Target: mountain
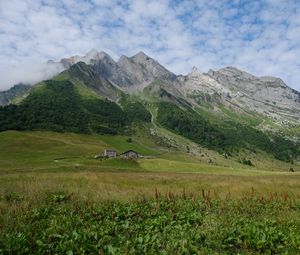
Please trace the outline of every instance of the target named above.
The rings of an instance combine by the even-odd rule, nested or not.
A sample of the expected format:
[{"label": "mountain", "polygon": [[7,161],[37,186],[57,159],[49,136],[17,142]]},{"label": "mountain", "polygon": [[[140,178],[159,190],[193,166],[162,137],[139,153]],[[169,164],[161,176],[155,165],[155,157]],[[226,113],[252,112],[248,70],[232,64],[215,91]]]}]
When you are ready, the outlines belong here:
[{"label": "mountain", "polygon": [[220,103],[227,107],[233,108],[238,112],[249,112],[263,115],[271,119],[278,124],[299,123],[300,117],[300,93],[287,86],[280,78],[270,77],[257,77],[233,67],[228,67],[215,71],[211,70],[207,73],[201,73],[194,67],[191,73],[185,76],[181,75],[176,75],[168,70],[156,61],[142,52],[130,57],[122,56],[116,63],[106,52],[99,52],[92,50],[84,56],[75,56],[67,59],[63,59],[57,64],[61,64],[67,69],[78,62],[82,62],[92,66],[96,74],[106,79],[115,86],[128,93],[133,94],[142,91],[149,86],[146,90],[150,97],[160,95],[175,94],[176,98],[180,97],[189,102],[200,103]]},{"label": "mountain", "polygon": [[13,87],[6,91],[0,92],[0,106],[2,105],[6,105],[12,103],[12,102],[15,98],[25,96],[29,91],[31,87],[31,86],[23,84],[16,84],[18,85],[14,85]]},{"label": "mountain", "polygon": [[[121,106],[107,99],[99,98],[85,86],[80,84],[75,84],[68,80],[47,80],[32,89],[30,94],[18,105],[9,105],[0,109],[0,131],[9,130],[51,130],[61,132],[70,131],[68,132],[87,133],[110,134],[125,134],[130,133],[131,126],[133,122],[150,122],[151,116],[149,112],[140,104],[133,101],[126,104],[126,95],[123,96],[125,103]],[[134,108],[136,114],[131,113]]]},{"label": "mountain", "polygon": [[300,93],[287,86],[281,79],[272,77],[257,77],[232,67],[228,67],[215,71],[211,70],[207,73],[199,73],[195,67],[189,75],[182,78],[182,90],[187,97],[191,97],[199,103],[204,101],[209,102],[220,103],[228,107],[230,106],[234,108],[238,111],[257,113],[264,115],[278,123],[284,124],[289,122],[294,123],[299,123],[300,119]]},{"label": "mountain", "polygon": [[140,89],[142,89],[154,81],[158,79],[164,81],[176,81],[176,75],[169,71],[153,59],[149,57],[143,52],[139,52],[139,53],[130,58],[123,56],[119,59],[118,64],[123,72],[129,77],[132,82],[132,86],[139,86]]},{"label": "mountain", "polygon": [[121,56],[117,62],[112,59],[107,53],[103,52],[99,52],[92,50],[84,56],[74,56],[69,58],[65,58],[57,62],[51,62],[51,64],[55,64],[59,66],[62,66],[64,70],[70,68],[71,66],[80,62],[83,62],[88,65],[92,65],[95,69],[97,73],[108,80],[115,85],[127,89],[134,87],[134,89],[144,88],[144,87],[152,82],[157,79],[175,81],[177,77],[176,75],[169,71],[155,60],[146,55],[144,52],[140,52],[135,55],[131,57]]},{"label": "mountain", "polygon": [[188,75],[176,75],[168,70],[155,60],[141,52],[131,57],[122,56],[118,61],[114,61],[109,55],[103,52],[92,51],[81,57],[77,56],[50,63],[63,66],[64,70],[50,80],[41,82],[25,92],[16,94],[7,101],[2,101],[2,105],[15,101],[18,105],[10,104],[0,109],[0,130],[14,129],[19,130],[44,130],[67,131],[83,133],[118,134],[132,134],[137,126],[143,126],[150,130],[165,130],[175,136],[182,136],[199,145],[229,155],[245,150],[253,152],[263,151],[279,159],[287,161],[298,160],[300,153],[299,149],[300,125],[300,93],[287,86],[281,79],[272,77],[258,77],[232,67],[228,67],[215,71],[211,70],[207,73],[202,73],[195,67]]},{"label": "mountain", "polygon": [[207,76],[208,76],[230,90],[229,94],[227,94],[228,101],[232,103],[236,103],[240,108],[266,115],[268,117],[274,120],[283,122],[288,121],[299,123],[300,117],[300,93],[287,86],[281,79],[273,77],[257,77],[232,67],[227,67],[216,72],[212,71],[208,72]]},{"label": "mountain", "polygon": [[83,62],[79,62],[71,67],[62,74],[66,75],[73,83],[78,84],[78,83],[88,87],[89,88],[94,90],[97,95],[107,98],[113,101],[115,101],[118,99],[122,92],[119,88],[113,85],[110,81],[106,79],[104,75],[103,76],[99,74],[98,68],[95,64],[95,66],[88,65]]},{"label": "mountain", "polygon": [[[98,52],[95,50],[91,50],[84,56],[73,56],[69,58],[64,58],[62,59],[57,63],[56,64],[58,64],[62,65],[64,69],[67,69],[73,65],[79,62],[84,62],[87,64],[92,64],[104,58],[104,57],[108,55],[104,52]],[[51,62],[54,63],[55,65],[55,63],[56,62]]]}]

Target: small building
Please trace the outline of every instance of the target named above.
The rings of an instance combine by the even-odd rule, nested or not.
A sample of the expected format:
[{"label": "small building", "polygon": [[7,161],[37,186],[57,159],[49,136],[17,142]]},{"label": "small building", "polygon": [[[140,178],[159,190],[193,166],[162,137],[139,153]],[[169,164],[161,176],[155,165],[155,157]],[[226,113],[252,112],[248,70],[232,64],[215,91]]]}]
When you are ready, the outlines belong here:
[{"label": "small building", "polygon": [[142,155],[140,155],[136,152],[132,150],[127,150],[129,151],[126,151],[118,156],[122,157],[120,158],[131,159],[136,159],[140,157]]},{"label": "small building", "polygon": [[117,152],[115,150],[109,149],[105,149],[103,155],[104,157],[115,158],[117,157]]}]

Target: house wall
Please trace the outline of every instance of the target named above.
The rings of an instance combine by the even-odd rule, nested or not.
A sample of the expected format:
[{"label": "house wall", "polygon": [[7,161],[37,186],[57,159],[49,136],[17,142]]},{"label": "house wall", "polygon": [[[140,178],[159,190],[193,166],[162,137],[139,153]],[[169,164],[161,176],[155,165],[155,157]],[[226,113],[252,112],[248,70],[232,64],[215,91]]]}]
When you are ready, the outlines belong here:
[{"label": "house wall", "polygon": [[116,157],[117,155],[116,151],[112,151],[106,150],[105,149],[104,156],[112,157]]}]

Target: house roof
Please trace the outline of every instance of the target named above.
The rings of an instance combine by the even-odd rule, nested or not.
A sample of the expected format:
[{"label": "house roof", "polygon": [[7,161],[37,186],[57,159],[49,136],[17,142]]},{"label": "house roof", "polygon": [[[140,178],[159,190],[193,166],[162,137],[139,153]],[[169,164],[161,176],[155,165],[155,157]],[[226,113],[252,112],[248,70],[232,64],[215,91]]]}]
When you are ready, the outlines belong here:
[{"label": "house roof", "polygon": [[127,151],[126,151],[120,154],[121,155],[126,154],[130,152],[132,152],[136,154],[140,154],[139,153],[133,150],[129,150]]}]

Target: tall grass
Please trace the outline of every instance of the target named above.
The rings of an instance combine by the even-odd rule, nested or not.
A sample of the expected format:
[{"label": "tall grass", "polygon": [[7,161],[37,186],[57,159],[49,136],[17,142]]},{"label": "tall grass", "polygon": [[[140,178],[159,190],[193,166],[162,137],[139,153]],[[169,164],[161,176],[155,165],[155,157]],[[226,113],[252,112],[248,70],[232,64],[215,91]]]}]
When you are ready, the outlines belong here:
[{"label": "tall grass", "polygon": [[177,254],[300,254],[300,199],[287,193],[262,195],[252,189],[242,197],[233,199],[229,192],[224,198],[220,198],[217,194],[203,189],[200,196],[183,190],[177,194],[170,191],[164,193],[155,188],[151,197],[142,195],[130,202],[108,200],[100,202],[84,201],[77,198],[76,194],[60,192],[51,192],[42,196],[42,200],[37,204],[24,204],[21,194],[11,193],[2,198],[0,222],[1,226],[0,237],[0,253],[8,254]]}]

